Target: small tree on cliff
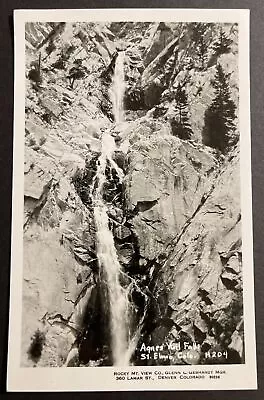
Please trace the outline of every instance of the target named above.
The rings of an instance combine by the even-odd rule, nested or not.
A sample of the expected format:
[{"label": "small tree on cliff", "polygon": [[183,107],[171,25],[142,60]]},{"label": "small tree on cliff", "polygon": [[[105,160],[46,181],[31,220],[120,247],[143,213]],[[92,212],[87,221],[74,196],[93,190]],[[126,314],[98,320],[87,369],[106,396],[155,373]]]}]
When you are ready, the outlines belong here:
[{"label": "small tree on cliff", "polygon": [[73,88],[74,82],[77,80],[84,78],[87,74],[87,72],[88,72],[86,67],[82,65],[82,61],[81,59],[77,59],[74,63],[74,66],[70,69],[68,78],[70,83],[70,87]]},{"label": "small tree on cliff", "polygon": [[38,90],[42,81],[41,72],[41,53],[39,53],[39,55],[38,60],[33,61],[31,64],[31,68],[28,74],[28,78],[32,81],[34,82],[33,87]]},{"label": "small tree on cliff", "polygon": [[215,90],[215,97],[205,113],[204,127],[203,132],[203,142],[204,144],[217,149],[224,153],[228,150],[230,143],[231,136],[235,129],[234,118],[235,120],[235,104],[230,96],[230,90],[228,82],[228,76],[224,72],[220,64],[217,64],[215,78],[212,84]]},{"label": "small tree on cliff", "polygon": [[172,134],[179,137],[181,139],[190,139],[192,135],[192,130],[189,121],[188,99],[185,91],[181,84],[178,84],[176,91],[174,95],[175,105],[175,109],[174,107],[175,114],[172,119],[171,122]]},{"label": "small tree on cliff", "polygon": [[201,23],[194,23],[192,26],[192,40],[194,43],[199,62],[201,68],[204,68],[205,60],[206,62],[207,46],[208,48],[205,38],[206,32],[208,28],[209,24]]},{"label": "small tree on cliff", "polygon": [[232,40],[229,38],[227,36],[224,32],[221,26],[217,39],[214,42],[212,46],[212,48],[216,56],[227,53],[229,52],[231,48]]}]

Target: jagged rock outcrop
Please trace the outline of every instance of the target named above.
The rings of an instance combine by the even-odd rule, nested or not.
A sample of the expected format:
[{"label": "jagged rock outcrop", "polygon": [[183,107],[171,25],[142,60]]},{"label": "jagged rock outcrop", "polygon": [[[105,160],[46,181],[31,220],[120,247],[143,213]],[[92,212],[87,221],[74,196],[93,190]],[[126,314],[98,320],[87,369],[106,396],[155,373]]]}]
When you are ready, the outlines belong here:
[{"label": "jagged rock outcrop", "polygon": [[146,50],[144,56],[144,62],[145,66],[146,66],[151,63],[166,46],[172,37],[173,33],[172,30],[169,25],[163,22],[161,22],[156,24],[155,28],[150,45]]},{"label": "jagged rock outcrop", "polygon": [[[59,168],[55,169],[58,176],[51,176],[51,163],[43,165],[39,157],[37,162],[26,176],[25,209],[26,215],[24,241],[24,267],[23,271],[24,283],[23,290],[24,294],[23,307],[23,338],[22,351],[24,355],[22,359],[23,365],[60,366],[64,363],[71,348],[83,327],[82,322],[92,289],[95,285],[92,268],[95,268],[95,252],[94,227],[92,218],[77,194],[69,178],[59,175]],[[49,165],[49,172],[44,170]]]},{"label": "jagged rock outcrop", "polygon": [[211,175],[217,167],[217,162],[213,153],[195,144],[172,137],[169,127],[156,126],[148,120],[145,128],[143,122],[133,133],[134,137],[138,134],[138,138],[134,143],[133,137],[130,139],[132,143],[128,156],[128,168],[126,176],[126,203],[128,214],[132,215],[130,222],[133,227],[133,231],[139,242],[139,251],[142,258],[152,260],[158,256],[169,241],[173,239],[196,210],[202,199],[209,189],[213,179]]},{"label": "jagged rock outcrop", "polygon": [[146,105],[150,108],[157,104],[159,104],[161,95],[165,88],[163,81],[163,74],[164,66],[172,55],[175,50],[176,52],[176,47],[179,41],[178,37],[176,37],[168,44],[146,68],[142,76],[142,85],[144,92]]},{"label": "jagged rock outcrop", "polygon": [[25,37],[27,46],[34,49],[34,48],[39,46],[45,40],[54,32],[54,28],[55,28],[57,24],[55,23],[27,23],[27,28],[25,32]]},{"label": "jagged rock outcrop", "polygon": [[[171,326],[155,338],[155,330],[159,333],[163,322],[160,322],[152,333],[150,340],[174,342],[178,340],[186,340],[200,344],[201,348],[198,361],[208,363],[215,362],[204,358],[204,353],[210,349],[214,351],[221,349],[229,352],[228,363],[238,363],[244,358],[243,341],[243,328],[241,238],[240,187],[239,158],[237,154],[232,156],[232,160],[224,166],[223,170],[213,184],[210,194],[194,216],[183,227],[176,240],[172,241],[168,249],[167,258],[161,267],[160,281],[155,284],[157,301],[164,301],[164,289],[168,300],[166,314],[172,322]],[[225,362],[224,357],[216,362]]]},{"label": "jagged rock outcrop", "polygon": [[[207,350],[229,350],[228,362],[243,362],[243,332],[242,275],[239,157],[238,150],[234,148],[225,156],[201,143],[205,112],[214,95],[213,82],[217,61],[228,74],[233,102],[238,103],[237,48],[237,26],[228,24],[224,29],[231,41],[228,50],[219,54],[211,47],[221,27],[208,24],[204,32],[208,51],[205,58],[196,52],[197,44],[192,38],[197,25],[166,23],[123,23],[106,24],[27,24],[27,63],[25,155],[25,191],[22,366],[63,366],[66,361],[69,366],[110,364],[109,336],[105,332],[108,308],[105,296],[105,284],[99,278],[92,196],[97,184],[94,180],[102,148],[101,140],[106,131],[115,138],[116,148],[111,162],[107,161],[102,197],[107,206],[109,221],[119,262],[123,269],[122,284],[136,288],[129,294],[135,304],[137,324],[143,315],[141,341],[152,345],[187,340],[202,345],[194,360],[176,360],[175,363],[211,363],[204,355]],[[116,52],[125,51],[125,70],[127,90],[125,95],[126,121],[116,125],[113,121],[109,91]],[[171,122],[175,114],[175,86],[184,85],[189,107],[191,138],[183,140],[173,132]],[[67,358],[72,349],[76,349],[74,359]],[[121,170],[122,180],[116,171],[117,167]]]},{"label": "jagged rock outcrop", "polygon": [[[84,205],[75,188],[73,181],[84,171],[86,158],[95,153],[99,154],[101,148],[100,131],[110,123],[100,109],[101,102],[98,78],[100,71],[96,71],[92,81],[94,90],[89,92],[89,82],[83,81],[75,91],[68,87],[67,70],[54,70],[52,66],[60,53],[55,49],[60,47],[61,43],[71,37],[71,45],[75,45],[78,51],[79,45],[72,36],[74,32],[67,30],[57,37],[55,48],[46,61],[41,57],[41,86],[35,87],[28,79],[27,84],[25,150],[24,164],[25,216],[23,287],[23,328],[22,357],[21,361],[23,366],[62,366],[76,340],[83,332],[84,326],[83,321],[90,298],[94,299],[96,261],[94,225],[91,211]],[[31,40],[33,46],[38,47],[40,36],[42,42],[52,31],[48,25],[46,37],[36,34],[36,41]],[[34,56],[31,49],[31,55],[28,60]],[[32,33],[31,25],[28,33]]]},{"label": "jagged rock outcrop", "polygon": [[23,302],[22,349],[22,366],[63,366],[78,333],[82,330],[82,321],[87,302],[90,296],[94,283],[88,268],[81,267],[70,251],[59,245],[61,238],[60,232],[56,230],[43,231],[39,226],[32,226],[26,233],[24,237]]}]

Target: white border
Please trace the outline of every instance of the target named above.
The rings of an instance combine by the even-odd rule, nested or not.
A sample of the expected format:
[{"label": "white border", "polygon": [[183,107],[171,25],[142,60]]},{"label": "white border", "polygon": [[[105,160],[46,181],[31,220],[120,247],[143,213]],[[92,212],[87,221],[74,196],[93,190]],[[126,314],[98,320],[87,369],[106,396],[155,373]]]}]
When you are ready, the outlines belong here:
[{"label": "white border", "polygon": [[[9,391],[97,391],[146,390],[216,390],[257,389],[255,338],[253,256],[251,186],[251,159],[249,85],[249,10],[230,9],[226,10],[218,9],[214,10],[204,9],[121,9],[55,10],[18,10],[14,11],[15,27],[15,95],[14,118],[14,150],[12,242],[11,269],[11,284],[8,366],[7,387]],[[245,351],[246,363],[241,365],[222,365],[217,367],[227,372],[221,380],[211,380],[207,379],[193,380],[117,381],[113,379],[113,372],[122,369],[111,367],[68,368],[20,368],[21,324],[22,306],[23,214],[23,203],[24,181],[23,172],[24,156],[25,56],[25,22],[42,22],[107,21],[155,21],[196,22],[237,22],[239,26],[239,69],[240,109],[239,116],[240,124],[241,193],[243,253],[243,265],[245,332]],[[163,371],[167,369],[175,371],[206,370],[217,369],[216,366],[172,366],[168,367],[129,367],[122,370],[129,371]]]}]

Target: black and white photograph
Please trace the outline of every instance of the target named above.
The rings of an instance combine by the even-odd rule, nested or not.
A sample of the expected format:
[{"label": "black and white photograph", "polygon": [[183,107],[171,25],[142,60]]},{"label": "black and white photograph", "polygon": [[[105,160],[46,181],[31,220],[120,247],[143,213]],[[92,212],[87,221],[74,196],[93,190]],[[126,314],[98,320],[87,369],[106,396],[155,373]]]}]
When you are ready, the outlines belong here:
[{"label": "black and white photograph", "polygon": [[[14,153],[20,160],[16,169],[20,178],[14,181],[23,197],[14,217],[19,244],[12,270],[16,300],[12,301],[9,352],[15,339],[17,368],[39,374],[58,370],[70,374],[111,371],[112,385],[132,385],[149,384],[149,390],[162,384],[176,390],[178,385],[203,385],[209,389],[212,381],[218,389],[230,368],[247,367],[247,353],[252,375],[248,382],[251,388],[255,385],[253,285],[248,288],[252,279],[250,203],[250,180],[242,168],[250,165],[249,109],[242,109],[242,100],[248,96],[243,80],[240,50],[243,26],[240,17],[220,19],[216,9],[210,18],[197,18],[198,12],[181,19],[178,12],[145,14],[138,19],[123,10],[120,20],[117,12],[110,18],[107,13],[86,18],[87,9],[75,19],[62,18],[53,11],[49,17],[47,10],[44,19],[25,11],[22,36],[17,44],[16,84],[22,88],[16,95],[15,135],[20,137]],[[234,382],[235,371],[229,385],[241,388],[245,382]],[[13,334],[12,321],[15,317],[20,328]],[[245,319],[245,302],[251,318],[251,322]],[[246,323],[251,332],[250,343],[245,331]],[[243,204],[242,195],[247,189],[249,194]],[[244,238],[242,228],[246,228],[248,236]],[[98,389],[104,386],[103,374]]]}]

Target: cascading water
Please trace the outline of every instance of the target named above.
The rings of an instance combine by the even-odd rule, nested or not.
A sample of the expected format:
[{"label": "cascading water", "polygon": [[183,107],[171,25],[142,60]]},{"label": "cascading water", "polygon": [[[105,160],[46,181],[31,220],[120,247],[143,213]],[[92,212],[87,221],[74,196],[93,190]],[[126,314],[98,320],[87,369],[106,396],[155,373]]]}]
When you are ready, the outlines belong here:
[{"label": "cascading water", "polygon": [[[120,180],[123,178],[123,171],[118,167],[113,159],[113,154],[116,149],[114,138],[106,131],[102,137],[102,150],[101,155],[98,160],[97,172],[94,179],[93,190],[93,194],[94,216],[96,228],[97,244],[97,254],[100,271],[100,277],[106,283],[109,303],[110,317],[111,342],[113,362],[114,366],[124,366],[128,365],[132,354],[135,348],[136,340],[138,333],[131,338],[130,335],[130,316],[132,307],[129,298],[129,294],[130,288],[123,288],[120,282],[120,277],[122,273],[122,269],[117,255],[112,232],[109,228],[109,222],[107,212],[107,207],[103,199],[103,191],[106,180],[105,173],[108,161],[113,170],[114,168]],[[116,123],[121,122],[123,117],[124,74],[124,55],[120,53],[117,58],[111,91],[113,100],[113,110]]]},{"label": "cascading water", "polygon": [[105,181],[106,181],[105,172],[107,160],[112,160],[112,154],[114,147],[114,140],[112,136],[105,132],[102,141],[102,152],[98,162],[98,168],[95,178],[98,185],[95,192],[94,203],[94,215],[96,227],[97,243],[97,254],[100,270],[100,277],[104,279],[107,286],[110,312],[110,322],[112,349],[112,353],[114,365],[122,365],[123,356],[127,349],[128,335],[127,328],[129,324],[129,302],[126,291],[122,287],[120,283],[120,277],[121,267],[119,263],[114,243],[113,235],[109,228],[109,222],[107,212],[107,208],[103,200],[102,194]]},{"label": "cascading water", "polygon": [[120,51],[117,56],[115,64],[114,73],[112,83],[110,90],[110,96],[112,103],[113,107],[113,111],[115,122],[118,123],[122,122],[124,118],[124,109],[123,105],[125,89],[125,85],[124,62],[124,52]]}]

